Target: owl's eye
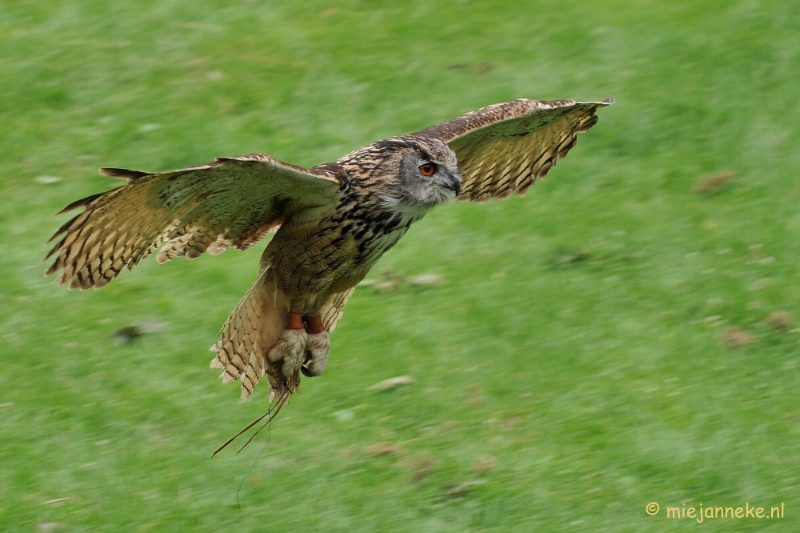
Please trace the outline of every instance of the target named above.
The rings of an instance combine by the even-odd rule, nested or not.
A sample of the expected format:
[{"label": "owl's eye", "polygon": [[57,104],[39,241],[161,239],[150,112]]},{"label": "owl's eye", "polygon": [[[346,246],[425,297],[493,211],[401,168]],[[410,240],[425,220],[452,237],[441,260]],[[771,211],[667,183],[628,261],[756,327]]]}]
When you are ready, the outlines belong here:
[{"label": "owl's eye", "polygon": [[426,163],[419,166],[420,173],[421,172],[424,176],[431,176],[435,173],[436,167],[433,163]]}]

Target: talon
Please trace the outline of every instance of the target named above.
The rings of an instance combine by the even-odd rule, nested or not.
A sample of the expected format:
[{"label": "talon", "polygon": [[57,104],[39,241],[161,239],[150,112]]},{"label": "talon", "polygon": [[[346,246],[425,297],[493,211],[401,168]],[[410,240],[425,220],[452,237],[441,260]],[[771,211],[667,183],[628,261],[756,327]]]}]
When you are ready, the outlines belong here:
[{"label": "talon", "polygon": [[307,333],[301,328],[294,328],[285,330],[276,344],[267,354],[268,360],[274,363],[282,362],[282,373],[286,378],[290,378],[301,368],[305,354],[307,342]]},{"label": "talon", "polygon": [[[329,356],[330,346],[330,341],[328,332],[323,329],[319,332],[313,333],[309,332],[306,348],[306,358],[301,370],[305,376],[312,377],[322,375]],[[315,317],[318,321],[320,317]]]}]

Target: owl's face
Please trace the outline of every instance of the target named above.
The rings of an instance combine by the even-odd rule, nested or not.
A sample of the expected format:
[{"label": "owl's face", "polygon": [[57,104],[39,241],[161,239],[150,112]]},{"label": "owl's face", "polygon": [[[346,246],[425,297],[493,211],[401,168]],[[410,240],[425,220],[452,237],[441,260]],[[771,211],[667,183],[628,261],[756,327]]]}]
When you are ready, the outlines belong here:
[{"label": "owl's face", "polygon": [[383,142],[397,147],[392,165],[397,165],[395,187],[391,187],[391,205],[402,210],[425,210],[441,203],[454,199],[459,194],[462,178],[458,170],[456,155],[445,143],[437,139],[412,139],[398,137]]},{"label": "owl's face", "polygon": [[380,141],[351,153],[337,161],[352,175],[351,185],[371,188],[380,183],[379,195],[384,207],[400,212],[416,220],[422,217],[432,207],[456,198],[460,191],[462,178],[458,169],[456,155],[446,143],[436,138],[416,136],[400,136]]},{"label": "owl's face", "polygon": [[458,170],[456,155],[445,144],[440,142],[441,146],[412,146],[403,156],[400,162],[400,180],[402,195],[400,202],[409,206],[420,206],[431,207],[453,199],[459,194],[462,179]]}]

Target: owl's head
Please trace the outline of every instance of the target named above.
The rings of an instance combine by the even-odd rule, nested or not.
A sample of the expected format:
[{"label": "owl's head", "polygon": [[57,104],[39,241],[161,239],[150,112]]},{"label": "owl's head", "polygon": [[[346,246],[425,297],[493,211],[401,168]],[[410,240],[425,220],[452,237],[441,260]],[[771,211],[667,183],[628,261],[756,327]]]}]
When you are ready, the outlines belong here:
[{"label": "owl's head", "polygon": [[456,198],[460,190],[462,178],[459,172],[455,153],[440,139],[415,137],[394,137],[378,143],[384,154],[391,154],[384,162],[393,169],[385,168],[384,176],[394,175],[384,182],[384,198],[393,207],[402,210],[425,210],[439,204]]}]

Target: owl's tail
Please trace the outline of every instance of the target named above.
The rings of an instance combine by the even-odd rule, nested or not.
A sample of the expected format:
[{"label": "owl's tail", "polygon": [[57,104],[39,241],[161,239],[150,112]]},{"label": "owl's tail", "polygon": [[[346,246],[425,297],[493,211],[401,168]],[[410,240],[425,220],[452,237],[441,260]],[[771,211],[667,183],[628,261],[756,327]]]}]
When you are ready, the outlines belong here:
[{"label": "owl's tail", "polygon": [[270,362],[267,357],[269,350],[276,345],[285,330],[290,308],[289,298],[278,287],[266,266],[255,282],[238,304],[223,326],[220,338],[211,349],[217,353],[210,367],[222,370],[222,383],[230,383],[240,378],[242,385],[241,396],[243,400],[249,397],[257,383],[266,375],[270,386],[270,400],[285,398],[296,389],[299,382],[299,376],[284,377],[282,370],[282,361]]}]

